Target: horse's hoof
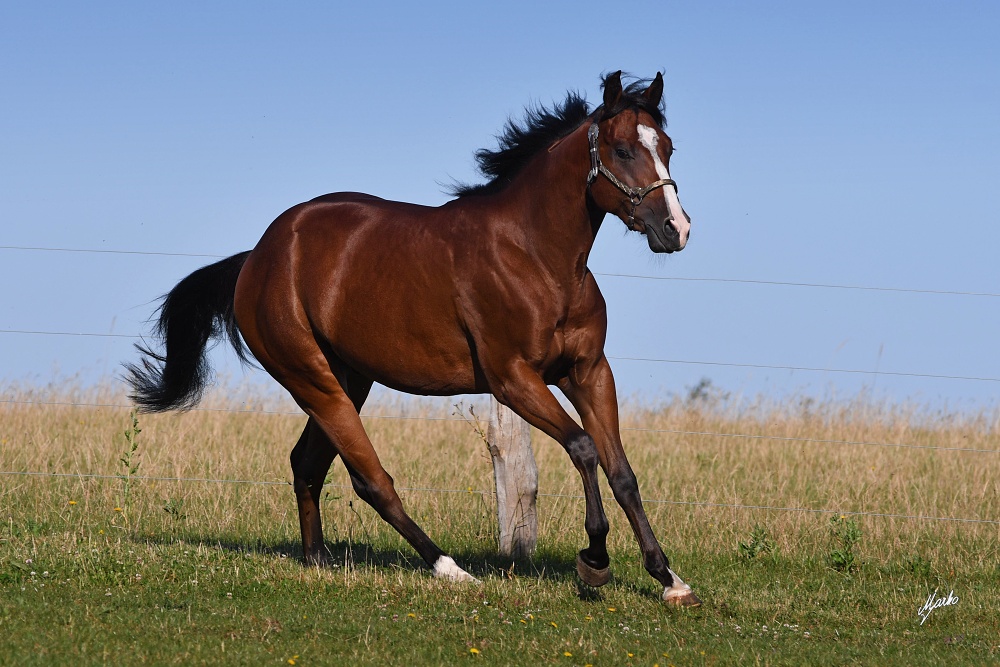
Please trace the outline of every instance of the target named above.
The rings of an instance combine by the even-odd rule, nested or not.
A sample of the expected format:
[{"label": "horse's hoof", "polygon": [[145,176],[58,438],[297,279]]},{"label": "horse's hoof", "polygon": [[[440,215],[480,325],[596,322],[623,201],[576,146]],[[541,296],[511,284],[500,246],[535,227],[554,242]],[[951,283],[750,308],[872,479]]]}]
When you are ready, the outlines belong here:
[{"label": "horse's hoof", "polygon": [[600,569],[594,568],[585,563],[578,553],[576,560],[576,565],[579,578],[587,585],[596,588],[607,584],[610,579],[610,566]]},{"label": "horse's hoof", "polygon": [[702,602],[693,592],[688,586],[686,589],[672,588],[666,589],[663,594],[663,600],[669,604],[680,607],[696,608],[701,606]]}]

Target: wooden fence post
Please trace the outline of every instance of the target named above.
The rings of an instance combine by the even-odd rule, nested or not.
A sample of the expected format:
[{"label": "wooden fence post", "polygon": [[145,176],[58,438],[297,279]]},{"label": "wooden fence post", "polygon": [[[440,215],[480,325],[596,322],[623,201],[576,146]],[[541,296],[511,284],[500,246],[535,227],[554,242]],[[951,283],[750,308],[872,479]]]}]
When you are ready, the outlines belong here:
[{"label": "wooden fence post", "polygon": [[538,488],[538,472],[530,441],[531,427],[507,407],[492,399],[487,437],[487,442],[493,463],[496,486],[500,554],[522,559],[533,554],[537,541],[537,528],[536,499]]}]

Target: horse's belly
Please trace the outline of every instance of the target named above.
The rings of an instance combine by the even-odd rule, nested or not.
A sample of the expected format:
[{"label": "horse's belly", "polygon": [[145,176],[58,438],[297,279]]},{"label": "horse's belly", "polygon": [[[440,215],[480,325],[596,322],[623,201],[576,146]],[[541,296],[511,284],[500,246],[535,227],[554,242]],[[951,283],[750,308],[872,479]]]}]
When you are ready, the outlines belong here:
[{"label": "horse's belly", "polygon": [[343,296],[323,309],[321,332],[334,354],[354,370],[386,386],[409,393],[437,395],[474,392],[476,388],[476,367],[471,349],[450,298],[444,290],[415,289],[412,283],[369,280],[365,285],[342,291]]},{"label": "horse's belly", "polygon": [[[361,332],[333,345],[333,351],[354,370],[385,386],[408,393],[424,395],[449,395],[463,393],[474,393],[484,389],[477,386],[477,374],[470,349],[462,338],[448,335],[430,338],[425,336],[413,337],[406,332],[394,331],[382,326],[376,330]],[[448,340],[455,345],[441,345]]]}]

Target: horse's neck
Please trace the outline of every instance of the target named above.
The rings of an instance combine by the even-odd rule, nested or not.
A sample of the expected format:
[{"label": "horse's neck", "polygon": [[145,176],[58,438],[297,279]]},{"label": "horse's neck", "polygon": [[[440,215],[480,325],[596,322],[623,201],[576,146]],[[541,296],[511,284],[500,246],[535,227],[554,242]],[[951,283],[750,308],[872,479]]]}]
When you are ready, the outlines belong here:
[{"label": "horse's neck", "polygon": [[552,263],[554,269],[567,271],[582,276],[604,214],[588,205],[587,176],[590,168],[586,126],[575,131],[538,156],[526,166],[506,191],[521,210],[531,212],[521,222],[524,226],[523,233],[536,248],[543,249],[548,264]]}]

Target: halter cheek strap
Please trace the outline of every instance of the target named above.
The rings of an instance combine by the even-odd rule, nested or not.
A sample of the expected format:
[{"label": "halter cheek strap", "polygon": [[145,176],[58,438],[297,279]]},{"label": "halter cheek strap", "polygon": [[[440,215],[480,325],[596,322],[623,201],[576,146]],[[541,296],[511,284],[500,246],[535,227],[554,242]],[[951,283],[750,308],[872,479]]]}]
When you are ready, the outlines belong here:
[{"label": "halter cheek strap", "polygon": [[[630,228],[634,228],[634,214],[636,209],[650,192],[667,185],[672,186],[677,192],[677,183],[671,179],[660,179],[643,188],[627,186],[608,169],[603,164],[600,158],[598,147],[599,128],[597,123],[592,123],[588,130],[589,149],[591,160],[591,169],[588,175],[587,182],[589,188],[599,174],[605,176],[611,183],[628,197],[631,204],[628,223]],[[673,219],[673,214],[669,210],[668,202],[668,219]]]}]

